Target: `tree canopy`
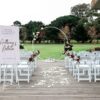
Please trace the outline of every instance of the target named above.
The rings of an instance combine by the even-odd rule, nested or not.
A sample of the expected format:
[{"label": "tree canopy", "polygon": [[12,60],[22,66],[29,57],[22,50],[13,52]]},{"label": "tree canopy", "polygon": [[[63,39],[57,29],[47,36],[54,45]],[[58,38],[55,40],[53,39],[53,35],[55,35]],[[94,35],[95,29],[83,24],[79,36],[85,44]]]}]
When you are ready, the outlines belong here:
[{"label": "tree canopy", "polygon": [[[64,31],[64,27],[65,29],[67,25],[68,26],[70,31],[71,29],[71,28],[75,26],[77,23],[79,19],[78,17],[71,15],[67,15],[69,16],[62,16],[57,18],[51,22],[52,23],[48,25],[48,27],[53,26],[58,28],[65,32],[66,35],[66,31]],[[60,39],[59,34],[60,33],[62,32],[58,32],[60,31],[53,28],[51,28],[53,29],[49,28],[47,29],[46,30],[46,37],[51,40],[52,39],[56,41],[56,40]]]},{"label": "tree canopy", "polygon": [[13,25],[17,26],[21,26],[21,22],[17,20],[13,22]]},{"label": "tree canopy", "polygon": [[[99,13],[95,10],[91,9],[89,4],[82,3],[84,4],[79,4],[72,7],[71,10],[71,15],[61,16],[52,21],[51,22],[49,25],[44,25],[44,23],[40,21],[31,21],[29,22],[24,25],[21,24],[21,22],[17,20],[13,22],[13,24],[20,27],[20,38],[23,42],[24,41],[27,39],[27,40],[32,41],[34,37],[38,36],[37,40],[41,42],[42,39],[49,40],[53,41],[58,42],[61,40],[62,42],[64,39],[64,35],[61,34],[62,32],[67,36],[70,38],[72,38],[77,41],[80,42],[84,42],[88,40],[90,40],[92,43],[93,38],[94,39],[100,38],[100,13]],[[44,27],[44,31],[43,29],[42,31],[41,28],[41,27]],[[47,28],[45,28],[45,27],[49,27]],[[52,28],[55,27],[57,28]]]},{"label": "tree canopy", "polygon": [[88,4],[82,3],[84,4],[79,4],[74,6],[74,7],[71,8],[71,14],[76,16],[80,18],[86,17],[88,12],[89,12],[90,8],[90,5]]},{"label": "tree canopy", "polygon": [[24,25],[26,27],[27,31],[27,40],[31,40],[32,42],[33,36],[34,38],[33,33],[35,33],[40,30],[41,27],[45,25],[41,22],[39,21],[30,21],[30,22]]}]

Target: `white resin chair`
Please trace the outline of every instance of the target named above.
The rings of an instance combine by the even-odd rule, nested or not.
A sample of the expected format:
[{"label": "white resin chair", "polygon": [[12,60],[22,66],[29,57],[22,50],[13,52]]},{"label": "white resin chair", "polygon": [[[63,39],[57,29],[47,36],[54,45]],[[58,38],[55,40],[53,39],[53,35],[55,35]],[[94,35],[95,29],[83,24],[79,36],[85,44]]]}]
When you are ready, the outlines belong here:
[{"label": "white resin chair", "polygon": [[1,65],[0,68],[0,83],[3,82],[4,82],[5,85],[6,82],[10,82],[11,86],[12,85],[14,78],[13,80],[14,76],[14,66],[12,65]]},{"label": "white resin chair", "polygon": [[77,67],[77,72],[78,70],[77,75],[78,82],[83,81],[89,80],[87,81],[91,82],[91,67],[87,64],[79,64],[75,67]]},{"label": "white resin chair", "polygon": [[94,64],[94,82],[99,81],[100,81],[100,64],[96,64],[95,66]]},{"label": "white resin chair", "polygon": [[17,66],[16,71],[16,82],[23,81],[27,81],[29,83],[33,72],[34,70],[34,66],[33,62],[22,62]]}]

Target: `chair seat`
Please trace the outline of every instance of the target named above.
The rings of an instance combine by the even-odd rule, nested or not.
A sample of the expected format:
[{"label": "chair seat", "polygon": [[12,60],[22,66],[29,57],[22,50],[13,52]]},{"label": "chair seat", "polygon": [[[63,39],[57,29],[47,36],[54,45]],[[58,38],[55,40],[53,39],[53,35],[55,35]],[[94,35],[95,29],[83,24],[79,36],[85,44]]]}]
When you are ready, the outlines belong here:
[{"label": "chair seat", "polygon": [[25,64],[25,65],[20,64],[19,66],[18,64],[18,70],[19,68],[22,69],[30,67],[29,66]]},{"label": "chair seat", "polygon": [[20,64],[28,64],[28,62],[26,61],[21,61]]},{"label": "chair seat", "polygon": [[94,68],[100,68],[100,65],[95,65]]},{"label": "chair seat", "polygon": [[85,65],[81,64],[83,65],[78,65],[77,68],[86,69],[90,68],[90,66],[89,65]]}]

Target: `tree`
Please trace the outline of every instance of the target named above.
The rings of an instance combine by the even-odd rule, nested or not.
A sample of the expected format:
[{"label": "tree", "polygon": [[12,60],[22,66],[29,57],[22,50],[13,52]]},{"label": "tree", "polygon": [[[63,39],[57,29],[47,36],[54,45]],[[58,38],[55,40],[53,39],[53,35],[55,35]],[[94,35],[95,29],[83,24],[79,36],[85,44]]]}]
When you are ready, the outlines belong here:
[{"label": "tree", "polygon": [[98,17],[95,21],[94,25],[95,25],[97,32],[97,34],[100,34],[100,17]]},{"label": "tree", "polygon": [[82,3],[84,4],[79,4],[74,6],[74,7],[71,8],[71,14],[76,16],[80,18],[86,17],[88,12],[89,12],[90,8],[90,5],[88,4]]},{"label": "tree", "polygon": [[88,42],[92,43],[93,40],[97,39],[97,43],[98,42],[98,38],[100,38],[100,18],[98,16],[98,18],[94,20],[90,20],[92,21],[86,23],[85,27],[87,31],[89,36],[90,36],[90,41]]},{"label": "tree", "polygon": [[33,37],[34,39],[33,33],[37,33],[40,29],[43,25],[44,26],[45,25],[41,22],[37,21],[30,21],[29,23],[25,24],[25,26],[27,30],[27,40],[31,41],[32,43]]},{"label": "tree", "polygon": [[33,38],[32,34],[33,30],[33,22],[31,21],[27,24],[25,24],[25,26],[27,30],[27,40],[33,41],[32,40]]},{"label": "tree", "polygon": [[82,42],[82,43],[86,42],[89,38],[88,34],[87,33],[87,32],[84,27],[84,23],[79,23],[76,27],[73,32],[73,36],[76,41],[78,42]]},{"label": "tree", "polygon": [[23,26],[22,26],[20,21],[17,20],[13,22],[14,27],[15,26],[18,26],[19,28],[19,33],[20,39],[23,43],[25,41],[26,37],[26,28]]},{"label": "tree", "polygon": [[98,10],[91,9],[90,5],[88,4],[81,4],[77,5],[73,7],[72,6],[71,13],[76,16],[81,18],[79,21],[78,25],[77,25],[76,30],[74,26],[74,30],[76,31],[72,32],[75,34],[73,35],[76,40],[75,36],[76,37],[78,38],[81,36],[79,35],[78,37],[78,30],[80,34],[80,29],[77,28],[81,26],[82,29],[82,24],[79,23],[81,23],[85,24],[86,23],[85,27],[84,25],[83,25],[87,34],[86,33],[87,40],[88,38],[90,43],[91,42],[95,39],[99,37],[97,30],[99,30],[100,28],[98,27],[100,27],[97,20],[96,22],[94,18],[97,17],[99,17],[100,15],[97,11]]},{"label": "tree", "polygon": [[17,20],[13,22],[13,25],[17,26],[21,26],[21,22]]},{"label": "tree", "polygon": [[97,43],[99,38],[100,40],[100,17],[98,17],[95,21],[95,25],[94,23],[96,31],[96,35]]},{"label": "tree", "polygon": [[20,29],[20,40],[24,43],[26,39],[27,35],[27,32],[26,27],[22,26]]},{"label": "tree", "polygon": [[[68,35],[70,32],[72,27],[76,25],[79,19],[78,17],[72,15],[66,16],[59,17],[52,21],[51,24],[50,24],[46,27],[53,27],[51,26],[56,27],[62,30],[63,32],[64,30],[65,35]],[[53,28],[49,28],[47,29],[46,30],[46,38],[52,40],[56,41],[54,42],[60,42],[58,41],[64,39],[63,34],[61,37],[61,32],[58,30]]]}]

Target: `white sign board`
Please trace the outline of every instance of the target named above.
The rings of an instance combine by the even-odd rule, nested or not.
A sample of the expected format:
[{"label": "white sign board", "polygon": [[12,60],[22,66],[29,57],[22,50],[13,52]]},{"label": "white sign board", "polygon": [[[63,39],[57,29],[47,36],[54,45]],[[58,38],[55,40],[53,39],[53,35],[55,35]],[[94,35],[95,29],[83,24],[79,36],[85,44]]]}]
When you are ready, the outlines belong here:
[{"label": "white sign board", "polygon": [[19,28],[14,26],[0,26],[0,64],[17,64],[18,63],[20,58],[19,49]]}]

